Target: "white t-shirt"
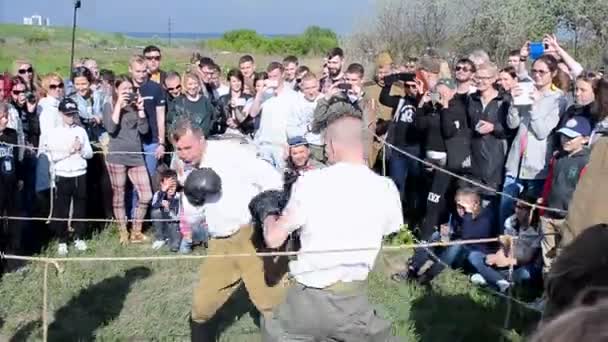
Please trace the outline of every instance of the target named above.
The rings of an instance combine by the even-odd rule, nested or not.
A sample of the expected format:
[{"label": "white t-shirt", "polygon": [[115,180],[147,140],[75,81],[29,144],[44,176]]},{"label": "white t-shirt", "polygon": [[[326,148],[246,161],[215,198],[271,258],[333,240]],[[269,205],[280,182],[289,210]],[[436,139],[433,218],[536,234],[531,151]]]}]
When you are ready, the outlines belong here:
[{"label": "white t-shirt", "polygon": [[314,112],[319,99],[323,97],[321,93],[314,101],[310,101],[303,96],[303,94],[298,94],[298,100],[296,103],[295,111],[288,117],[287,128],[288,137],[291,138],[297,136],[302,136],[311,144],[318,145],[322,145],[321,136],[320,134],[315,134],[309,131],[310,126],[314,118]]},{"label": "white t-shirt", "polygon": [[257,159],[255,153],[245,145],[242,146],[232,141],[207,141],[207,148],[200,166],[212,168],[220,177],[222,190],[220,195],[210,199],[201,207],[196,208],[189,204],[185,197],[183,203],[185,218],[190,225],[198,224],[205,217],[210,237],[229,237],[238,231],[240,227],[251,222],[251,217],[248,206],[252,198],[260,192],[271,189],[282,189],[283,184],[281,175],[267,162]]},{"label": "white t-shirt", "polygon": [[296,110],[298,98],[298,93],[284,86],[281,92],[263,102],[261,106],[261,112],[260,125],[255,137],[256,143],[269,143],[283,145],[287,143],[287,123],[288,119]]},{"label": "white t-shirt", "polygon": [[340,281],[345,282],[365,280],[373,266],[381,245],[383,236],[398,231],[403,223],[400,196],[396,187],[390,179],[377,175],[365,165],[340,163],[326,168],[311,171],[301,176],[294,186],[291,197],[286,209],[291,215],[293,225],[290,230],[300,228],[301,251],[335,250],[342,249],[370,248],[374,250],[365,251],[313,254],[301,254],[296,261],[290,262],[290,272],[298,282],[310,287],[323,288]]}]

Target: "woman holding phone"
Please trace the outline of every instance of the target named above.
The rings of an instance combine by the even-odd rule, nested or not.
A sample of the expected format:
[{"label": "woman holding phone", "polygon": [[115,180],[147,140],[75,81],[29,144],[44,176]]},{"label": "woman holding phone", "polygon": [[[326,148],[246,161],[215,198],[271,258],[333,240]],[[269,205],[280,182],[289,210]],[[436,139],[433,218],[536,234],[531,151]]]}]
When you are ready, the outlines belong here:
[{"label": "woman holding phone", "polygon": [[243,92],[244,81],[244,77],[240,70],[236,69],[231,69],[226,76],[229,83],[230,92],[219,99],[220,109],[220,121],[224,127],[222,130],[234,133],[239,133],[244,135],[253,133],[254,128],[253,123],[253,118],[248,115],[248,110],[251,105],[253,96]]},{"label": "woman holding phone", "polygon": [[[553,85],[553,79],[558,71],[557,61],[553,56],[545,55],[533,62],[531,74],[533,81],[532,91],[525,91],[521,83],[511,90],[513,100],[507,116],[507,126],[512,129],[517,129],[517,133],[510,149],[506,164],[506,176],[502,191],[516,198],[523,188],[532,196],[540,196],[544,182],[547,176],[549,163],[555,148],[551,134],[560,121],[560,114],[565,110],[566,102],[563,91]],[[500,221],[501,227],[504,222],[513,212],[514,201],[509,198],[502,196],[500,206]],[[517,99],[526,96],[526,92],[532,104],[519,104]]]},{"label": "woman holding phone", "polygon": [[216,120],[215,111],[209,99],[202,94],[202,82],[197,73],[189,72],[184,75],[182,82],[183,95],[177,97],[169,106],[168,115],[173,120],[168,124],[172,127],[179,117],[185,116],[189,117],[193,124],[197,125],[204,133],[205,137],[209,137],[210,134],[214,133],[214,123]]},{"label": "woman holding phone", "polygon": [[[120,243],[124,245],[128,243],[141,243],[147,239],[142,232],[142,219],[145,217],[152,194],[149,176],[145,164],[143,155],[141,154],[142,148],[141,136],[149,133],[149,127],[144,108],[144,102],[142,97],[134,91],[133,84],[127,76],[120,76],[115,80],[113,99],[114,104],[106,103],[104,107],[103,120],[104,125],[110,137],[106,161],[113,192],[113,209],[115,218],[119,223]],[[125,203],[125,192],[127,176],[134,186],[138,194],[137,207],[135,218],[130,237],[127,230]]]}]

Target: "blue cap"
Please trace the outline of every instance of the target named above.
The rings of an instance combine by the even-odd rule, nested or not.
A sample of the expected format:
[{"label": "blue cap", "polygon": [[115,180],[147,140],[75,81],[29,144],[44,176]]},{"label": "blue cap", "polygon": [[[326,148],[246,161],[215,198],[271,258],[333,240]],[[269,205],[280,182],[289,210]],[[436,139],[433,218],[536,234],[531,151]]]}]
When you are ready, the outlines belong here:
[{"label": "blue cap", "polygon": [[565,123],[557,132],[565,135],[570,138],[575,138],[581,136],[586,137],[590,136],[592,131],[590,121],[586,117],[580,116],[574,116]]},{"label": "blue cap", "polygon": [[291,147],[299,146],[304,145],[308,145],[308,142],[304,137],[300,136],[294,136],[296,137],[289,138],[288,141],[288,145]]}]

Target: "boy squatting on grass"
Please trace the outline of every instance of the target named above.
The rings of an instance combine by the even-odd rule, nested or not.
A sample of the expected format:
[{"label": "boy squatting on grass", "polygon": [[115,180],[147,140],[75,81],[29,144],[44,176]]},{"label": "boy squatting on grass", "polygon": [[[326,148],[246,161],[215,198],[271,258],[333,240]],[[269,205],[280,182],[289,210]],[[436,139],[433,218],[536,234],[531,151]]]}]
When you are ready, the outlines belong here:
[{"label": "boy squatting on grass", "polygon": [[193,228],[184,221],[180,219],[183,214],[181,203],[181,193],[177,193],[178,183],[178,178],[177,173],[173,170],[169,169],[162,172],[160,176],[160,190],[153,195],[151,216],[153,220],[159,220],[153,222],[155,233],[155,241],[152,246],[153,249],[157,250],[168,244],[172,252],[179,252],[185,254],[190,253],[192,249],[193,241],[200,242],[204,240],[202,236],[202,227],[198,226]]}]

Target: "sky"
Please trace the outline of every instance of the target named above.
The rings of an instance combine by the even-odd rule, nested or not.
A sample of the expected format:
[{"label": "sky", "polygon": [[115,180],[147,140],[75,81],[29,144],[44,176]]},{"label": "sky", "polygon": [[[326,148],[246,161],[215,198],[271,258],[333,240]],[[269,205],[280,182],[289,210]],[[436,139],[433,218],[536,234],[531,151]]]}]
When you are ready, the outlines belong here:
[{"label": "sky", "polygon": [[[340,34],[347,34],[351,32],[355,23],[366,16],[374,6],[374,0],[82,0],[82,7],[78,12],[78,23],[83,27],[100,31],[117,32],[167,32],[169,16],[172,18],[172,32],[218,33],[233,29],[244,28],[254,29],[260,33],[273,34],[294,34],[303,32],[306,27],[313,25],[330,28]],[[0,23],[23,23],[23,17],[38,14],[50,18],[52,26],[71,26],[73,13],[73,0],[0,0]]]}]

